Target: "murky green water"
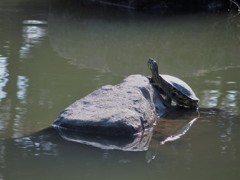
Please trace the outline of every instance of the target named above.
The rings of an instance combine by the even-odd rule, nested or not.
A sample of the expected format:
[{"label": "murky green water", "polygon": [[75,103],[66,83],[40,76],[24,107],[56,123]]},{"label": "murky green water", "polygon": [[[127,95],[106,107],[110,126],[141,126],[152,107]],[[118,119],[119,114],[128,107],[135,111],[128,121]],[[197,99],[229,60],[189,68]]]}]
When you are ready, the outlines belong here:
[{"label": "murky green water", "polygon": [[[158,13],[138,12],[100,7],[80,7],[76,9],[70,6],[62,6],[59,2],[51,3],[43,1],[33,2],[26,0],[2,0],[0,4],[0,179],[137,179],[240,179],[240,144],[238,138],[240,134],[240,60],[239,56],[240,44],[240,18],[231,14],[211,14],[204,13],[192,15],[162,16]],[[179,139],[161,145],[159,136],[176,132],[175,128],[181,124],[181,119],[176,118],[169,123],[164,118],[165,126],[158,123],[158,128],[163,130],[155,132],[148,152],[125,152],[113,150],[104,150],[62,140],[59,135],[46,128],[50,126],[61,110],[80,98],[105,84],[117,84],[128,75],[137,73],[147,75],[151,74],[146,65],[147,57],[155,57],[158,61],[161,72],[177,76],[189,83],[201,100],[200,104],[202,108],[200,118],[194,122],[186,134]]]}]

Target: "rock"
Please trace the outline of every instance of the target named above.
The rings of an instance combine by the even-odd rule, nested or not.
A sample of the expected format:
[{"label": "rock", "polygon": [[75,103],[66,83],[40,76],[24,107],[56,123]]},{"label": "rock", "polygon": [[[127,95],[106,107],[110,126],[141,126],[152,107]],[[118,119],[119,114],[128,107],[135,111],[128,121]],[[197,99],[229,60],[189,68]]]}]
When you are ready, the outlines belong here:
[{"label": "rock", "polygon": [[63,110],[55,121],[52,126],[55,128],[62,128],[88,134],[119,136],[131,136],[135,134],[143,132],[152,127],[156,120],[156,118],[164,113],[165,109],[156,90],[151,85],[146,77],[141,75],[132,75],[124,79],[123,82],[116,86],[108,85],[104,86],[72,104],[64,110]]}]

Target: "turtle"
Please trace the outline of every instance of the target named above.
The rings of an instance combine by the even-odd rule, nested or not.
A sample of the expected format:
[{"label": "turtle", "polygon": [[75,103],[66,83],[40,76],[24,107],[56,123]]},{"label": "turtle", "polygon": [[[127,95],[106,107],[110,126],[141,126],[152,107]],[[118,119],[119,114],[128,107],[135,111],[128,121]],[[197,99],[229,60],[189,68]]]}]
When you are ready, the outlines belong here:
[{"label": "turtle", "polygon": [[[189,108],[198,110],[198,104],[199,100],[189,85],[182,80],[176,77],[169,75],[165,75],[159,74],[157,62],[152,58],[149,58],[148,63],[147,63],[152,73],[152,77],[149,78],[150,82],[153,86],[157,88],[157,89],[160,94],[160,98],[162,99],[163,103],[166,107],[171,107],[172,105],[172,101],[174,101],[175,102],[177,106],[181,106]],[[165,98],[161,97],[164,96]]]}]

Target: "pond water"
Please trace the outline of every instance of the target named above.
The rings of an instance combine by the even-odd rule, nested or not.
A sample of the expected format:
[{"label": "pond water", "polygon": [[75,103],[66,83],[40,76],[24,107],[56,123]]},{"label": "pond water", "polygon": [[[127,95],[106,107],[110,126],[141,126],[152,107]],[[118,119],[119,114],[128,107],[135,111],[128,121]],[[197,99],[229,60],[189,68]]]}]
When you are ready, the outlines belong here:
[{"label": "pond water", "polygon": [[[240,153],[240,97],[240,17],[231,13],[204,13],[181,15],[163,15],[157,12],[144,12],[106,7],[82,6],[74,7],[70,4],[61,4],[59,0],[55,2],[22,0],[2,0],[0,4],[0,180],[11,179],[122,179],[209,179],[239,179]],[[187,132],[177,140],[161,143],[161,137],[176,133],[183,125],[185,121],[172,111],[173,117],[160,119],[147,152],[127,152],[115,150],[105,150],[81,144],[66,141],[48,128],[56,118],[62,109],[103,85],[120,83],[123,78],[131,74],[150,75],[146,63],[149,57],[155,58],[159,64],[161,73],[167,73],[181,78],[191,86],[200,99],[200,117],[189,126]]]}]

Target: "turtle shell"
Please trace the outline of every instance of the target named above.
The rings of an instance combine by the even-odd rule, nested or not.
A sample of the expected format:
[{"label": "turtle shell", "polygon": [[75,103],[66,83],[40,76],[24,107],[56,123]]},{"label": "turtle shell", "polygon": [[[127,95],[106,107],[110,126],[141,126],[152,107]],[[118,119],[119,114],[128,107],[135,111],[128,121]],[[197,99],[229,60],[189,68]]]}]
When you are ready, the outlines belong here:
[{"label": "turtle shell", "polygon": [[181,93],[188,97],[189,98],[194,101],[199,101],[199,99],[198,99],[193,91],[189,85],[180,79],[176,77],[168,75],[162,75],[160,74],[161,77],[172,86],[176,89],[177,93]]}]

